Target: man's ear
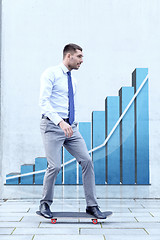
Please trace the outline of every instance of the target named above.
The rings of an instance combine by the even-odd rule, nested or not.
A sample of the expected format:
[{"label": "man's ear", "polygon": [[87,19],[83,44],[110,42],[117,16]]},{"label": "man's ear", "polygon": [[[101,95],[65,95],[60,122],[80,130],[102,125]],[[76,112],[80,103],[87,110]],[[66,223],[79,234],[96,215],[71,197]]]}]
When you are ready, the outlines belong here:
[{"label": "man's ear", "polygon": [[71,56],[71,54],[69,53],[67,53],[66,57],[69,59]]}]

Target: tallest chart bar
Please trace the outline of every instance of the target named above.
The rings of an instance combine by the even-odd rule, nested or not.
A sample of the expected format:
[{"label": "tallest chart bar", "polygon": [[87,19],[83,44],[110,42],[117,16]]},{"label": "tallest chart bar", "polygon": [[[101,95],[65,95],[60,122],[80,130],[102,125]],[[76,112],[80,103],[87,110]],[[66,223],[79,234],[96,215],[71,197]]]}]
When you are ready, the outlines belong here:
[{"label": "tallest chart bar", "polygon": [[[143,87],[136,98],[135,103],[135,150],[136,172],[136,183],[139,184],[149,184],[149,114],[148,93],[148,78]],[[136,68],[134,72],[132,74],[132,86],[134,87],[134,91],[136,92],[148,74],[148,68]]]}]

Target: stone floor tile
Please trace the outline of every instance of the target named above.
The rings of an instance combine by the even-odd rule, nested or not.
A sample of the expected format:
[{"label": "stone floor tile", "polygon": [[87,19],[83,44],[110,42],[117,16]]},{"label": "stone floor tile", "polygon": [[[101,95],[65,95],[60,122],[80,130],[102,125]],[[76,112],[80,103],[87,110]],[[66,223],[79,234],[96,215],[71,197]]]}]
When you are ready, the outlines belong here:
[{"label": "stone floor tile", "polygon": [[4,216],[8,217],[12,217],[16,216],[17,217],[21,217],[21,218],[25,216],[30,216],[28,217],[36,216],[36,213],[34,212],[25,212],[21,213],[23,212],[17,212],[15,213],[11,212],[13,213],[8,212],[4,213],[6,212],[2,212],[1,214],[0,212],[0,217],[4,217]]},{"label": "stone floor tile", "polygon": [[83,235],[101,235],[105,234],[106,236],[109,235],[126,235],[124,234],[129,235],[147,235],[147,234],[144,229],[102,229],[104,228],[100,229],[87,229],[81,228],[80,230],[80,234]]},{"label": "stone floor tile", "polygon": [[3,228],[1,227],[6,228],[13,227],[13,228],[17,227],[19,228],[23,228],[26,227],[24,228],[38,227],[40,223],[39,222],[35,223],[37,222],[33,222],[29,221],[31,222],[0,222],[0,228]]},{"label": "stone floor tile", "polygon": [[46,219],[42,217],[37,215],[38,214],[34,214],[34,215],[30,217],[30,216],[27,215],[23,217],[24,218],[20,221],[23,222],[32,222],[30,221],[35,222],[42,222],[40,221],[46,222],[51,220],[47,219]]},{"label": "stone floor tile", "polygon": [[[65,228],[69,227],[68,228],[72,227],[73,229],[73,227],[76,228],[95,228],[95,225],[91,222],[78,222],[80,223],[69,221],[63,222],[57,221],[56,224],[53,225],[51,222],[44,223],[42,222],[40,223],[39,228]],[[96,228],[100,228],[102,227],[100,223],[97,223],[96,226]]]},{"label": "stone floor tile", "polygon": [[160,210],[158,209],[154,210],[149,212],[155,217],[160,217]]},{"label": "stone floor tile", "polygon": [[13,232],[14,228],[0,228],[0,235],[5,234],[11,234]]},{"label": "stone floor tile", "polygon": [[142,216],[145,217],[151,217],[151,214],[148,212],[144,212],[146,213],[140,212],[141,213],[138,212],[134,213],[128,212],[130,213],[115,213],[114,211],[113,216],[116,217],[139,217],[137,216],[142,217]]},{"label": "stone floor tile", "polygon": [[20,221],[22,217],[20,216],[0,216],[0,222],[11,222],[15,221],[16,222]]},{"label": "stone floor tile", "polygon": [[137,217],[135,218],[139,221],[137,222],[151,222],[149,223],[154,222],[159,222],[160,224],[160,218],[159,217],[155,217],[149,216],[151,217]]},{"label": "stone floor tile", "polygon": [[144,229],[146,229],[146,230],[149,234],[150,235],[159,235],[159,240],[160,238],[160,228],[154,228],[154,229],[149,227]]},{"label": "stone floor tile", "polygon": [[34,240],[54,240],[52,239],[57,240],[104,240],[104,236],[102,235],[98,236],[88,235],[83,236],[85,235],[58,235],[60,236],[56,235],[44,235],[46,236],[42,235],[44,236],[40,235],[42,236],[38,235],[35,235]]},{"label": "stone floor tile", "polygon": [[118,217],[112,216],[107,219],[108,221],[106,222],[116,222],[114,223],[121,222],[136,222],[136,219],[135,218],[131,216],[132,217]]},{"label": "stone floor tile", "polygon": [[74,235],[79,234],[79,229],[77,228],[72,227],[68,228],[62,228],[64,229],[60,228],[16,228],[13,234],[16,235],[22,234],[26,235],[30,234],[29,235],[33,234],[40,235],[55,235],[53,234],[58,235]]},{"label": "stone floor tile", "polygon": [[117,236],[115,235],[103,235],[105,236],[105,240],[159,240],[160,238],[160,236],[159,235],[155,236],[151,236],[147,235],[146,236],[138,235],[133,235],[135,236],[131,235],[126,235],[128,236],[124,235]]},{"label": "stone floor tile", "polygon": [[32,240],[34,235],[25,235],[27,236],[23,235],[0,235],[0,240]]},{"label": "stone floor tile", "polygon": [[151,208],[152,209],[159,208],[160,202],[160,201],[155,202],[153,203],[154,202],[144,203],[143,202],[141,203],[144,208]]},{"label": "stone floor tile", "polygon": [[114,228],[112,229],[117,228],[117,229],[120,228],[118,229],[122,228],[123,229],[128,228],[126,229],[131,228],[129,229],[135,228],[133,229],[139,228],[144,229],[142,228],[147,229],[147,228],[158,229],[156,228],[160,229],[160,223],[148,223],[150,222],[146,223],[140,222],[130,223],[120,222],[114,223],[116,222],[111,222],[109,223],[103,223],[101,224],[102,228],[109,228],[107,229]]},{"label": "stone floor tile", "polygon": [[130,208],[130,210],[133,214],[134,213],[140,212],[138,213],[143,212],[141,213],[150,212],[155,212],[155,209],[145,208],[140,209],[138,208],[139,209],[135,208]]},{"label": "stone floor tile", "polygon": [[29,210],[28,206],[27,208],[23,207],[17,207],[19,206],[10,207],[6,206],[2,208],[0,208],[0,214],[3,213],[9,213],[7,212],[11,213],[22,212],[20,213],[26,212],[30,211]]}]

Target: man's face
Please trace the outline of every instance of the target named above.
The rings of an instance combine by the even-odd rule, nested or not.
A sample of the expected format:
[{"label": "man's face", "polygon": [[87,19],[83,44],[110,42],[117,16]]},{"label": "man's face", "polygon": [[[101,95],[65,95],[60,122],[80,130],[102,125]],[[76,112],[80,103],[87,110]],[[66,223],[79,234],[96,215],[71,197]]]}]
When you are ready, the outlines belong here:
[{"label": "man's face", "polygon": [[70,52],[70,55],[68,59],[68,66],[72,71],[72,69],[76,69],[78,70],[80,66],[83,61],[83,55],[82,51],[81,51],[77,49],[76,52],[75,51],[72,55]]}]

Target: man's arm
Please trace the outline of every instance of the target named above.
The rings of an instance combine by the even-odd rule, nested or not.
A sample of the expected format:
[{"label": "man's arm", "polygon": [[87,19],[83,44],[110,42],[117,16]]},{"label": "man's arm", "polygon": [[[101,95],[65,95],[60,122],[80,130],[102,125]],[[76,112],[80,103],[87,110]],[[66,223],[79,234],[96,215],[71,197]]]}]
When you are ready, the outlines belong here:
[{"label": "man's arm", "polygon": [[50,97],[52,93],[52,90],[54,82],[54,76],[50,69],[47,69],[42,75],[40,80],[41,84],[40,89],[40,99],[39,104],[41,108],[43,114],[44,112],[45,114],[51,121],[57,125],[58,125],[59,122],[63,120],[62,119],[56,111],[52,106],[50,103]]},{"label": "man's arm", "polygon": [[48,69],[42,74],[41,79],[40,96],[40,106],[42,110],[51,121],[57,125],[59,124],[59,125],[64,132],[67,137],[71,137],[73,135],[73,131],[70,125],[65,122],[59,115],[53,107],[51,106],[50,101],[50,97],[52,93],[52,90],[54,82],[54,77],[52,73],[52,76],[50,72]]}]

